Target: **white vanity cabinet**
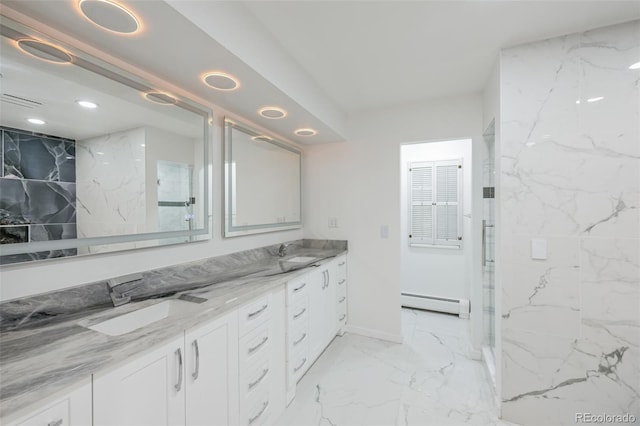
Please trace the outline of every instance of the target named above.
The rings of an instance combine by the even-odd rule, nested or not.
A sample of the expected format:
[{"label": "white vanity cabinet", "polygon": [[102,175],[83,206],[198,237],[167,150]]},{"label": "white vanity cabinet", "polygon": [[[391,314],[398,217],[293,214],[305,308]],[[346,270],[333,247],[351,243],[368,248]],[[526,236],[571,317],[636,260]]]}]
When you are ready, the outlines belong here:
[{"label": "white vanity cabinet", "polygon": [[295,395],[295,388],[296,384],[338,333],[342,333],[346,324],[347,307],[346,276],[346,256],[342,255],[287,283],[287,403],[291,402]]},{"label": "white vanity cabinet", "polygon": [[92,424],[91,397],[91,382],[88,377],[86,382],[76,389],[63,396],[56,398],[29,414],[21,417],[16,420],[5,423],[4,419],[0,423],[7,426],[87,426]]},{"label": "white vanity cabinet", "polygon": [[334,262],[336,266],[336,299],[337,333],[340,335],[344,334],[344,330],[347,322],[347,260],[346,255],[339,256]]},{"label": "white vanity cabinet", "polygon": [[239,418],[237,422],[229,424],[237,424],[249,426],[256,426],[273,423],[278,416],[284,411],[285,405],[285,295],[283,289],[259,298],[239,309],[239,324],[240,334],[238,342],[238,352],[239,386],[238,390]]},{"label": "white vanity cabinet", "polygon": [[93,388],[93,407],[94,425],[222,425],[237,423],[237,406],[234,407],[235,398],[229,398],[237,391],[237,314],[236,312],[189,331],[169,343],[151,351],[108,373],[94,375]]},{"label": "white vanity cabinet", "polygon": [[236,311],[224,317],[185,333],[185,358],[186,402],[185,409],[187,426],[206,425],[232,425],[238,423],[238,410],[237,399],[230,396],[237,394],[238,384],[238,347],[235,343],[238,339],[238,324]]},{"label": "white vanity cabinet", "polygon": [[112,425],[147,425],[151,426],[168,425],[185,425],[185,369],[184,336],[180,336],[171,342],[134,359],[122,366],[105,374],[95,374],[93,382],[93,417],[95,426]]}]

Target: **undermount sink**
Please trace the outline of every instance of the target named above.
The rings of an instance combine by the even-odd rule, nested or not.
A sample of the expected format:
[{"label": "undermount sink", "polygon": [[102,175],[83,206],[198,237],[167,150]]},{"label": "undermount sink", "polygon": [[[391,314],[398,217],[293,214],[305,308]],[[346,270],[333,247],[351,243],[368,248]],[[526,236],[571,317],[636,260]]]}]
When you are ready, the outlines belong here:
[{"label": "undermount sink", "polygon": [[295,257],[290,259],[285,260],[288,262],[300,263],[304,263],[313,261],[317,259],[316,257],[300,256]]},{"label": "undermount sink", "polygon": [[113,318],[88,327],[90,329],[111,336],[119,336],[141,328],[168,317],[169,315],[180,312],[189,310],[193,308],[193,303],[180,300],[167,300],[162,302],[131,312]]}]

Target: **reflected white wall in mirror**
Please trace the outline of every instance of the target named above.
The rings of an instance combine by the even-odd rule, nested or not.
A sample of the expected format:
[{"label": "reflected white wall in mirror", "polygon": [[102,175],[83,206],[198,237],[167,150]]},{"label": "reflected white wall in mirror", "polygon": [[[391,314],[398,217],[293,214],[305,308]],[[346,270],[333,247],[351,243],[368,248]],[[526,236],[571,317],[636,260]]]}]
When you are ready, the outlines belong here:
[{"label": "reflected white wall in mirror", "polygon": [[301,207],[301,152],[290,145],[261,135],[258,131],[226,121],[225,126],[225,187],[226,191],[225,228],[225,237],[299,228],[302,226]]}]

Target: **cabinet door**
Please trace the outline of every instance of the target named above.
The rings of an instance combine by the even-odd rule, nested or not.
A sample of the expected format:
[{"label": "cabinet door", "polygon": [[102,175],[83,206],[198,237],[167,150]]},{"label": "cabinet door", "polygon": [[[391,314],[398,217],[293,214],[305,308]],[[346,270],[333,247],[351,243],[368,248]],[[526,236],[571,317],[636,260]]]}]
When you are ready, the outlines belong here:
[{"label": "cabinet door", "polygon": [[[326,284],[326,269],[322,267],[311,273],[308,280],[309,290],[309,356],[312,361],[321,353],[324,348],[326,330],[325,326]],[[307,367],[303,368],[306,372]],[[306,363],[311,364],[312,362]]]},{"label": "cabinet door", "polygon": [[0,420],[0,424],[10,426],[84,426],[91,425],[92,420],[91,403],[91,382],[88,378],[85,384],[64,396],[56,398],[52,401],[47,403],[45,402],[38,408],[29,409],[30,413],[14,422],[10,421]]},{"label": "cabinet door", "polygon": [[132,425],[141,426],[184,425],[185,421],[184,336],[180,336],[172,342],[133,360],[125,365],[103,375],[95,375],[93,387],[94,413],[94,425]]},{"label": "cabinet door", "polygon": [[237,313],[234,313],[192,331],[187,332],[185,342],[186,348],[186,424],[190,426],[201,425],[225,425],[237,423],[237,413],[230,401],[230,395],[237,395],[237,365],[238,355],[237,351],[238,331]]},{"label": "cabinet door", "polygon": [[337,264],[335,260],[326,265],[326,279],[327,283],[325,288],[324,315],[325,320],[324,339],[324,345],[323,349],[330,343],[337,333],[338,325],[336,311],[337,313],[337,288],[338,284],[337,269]]}]

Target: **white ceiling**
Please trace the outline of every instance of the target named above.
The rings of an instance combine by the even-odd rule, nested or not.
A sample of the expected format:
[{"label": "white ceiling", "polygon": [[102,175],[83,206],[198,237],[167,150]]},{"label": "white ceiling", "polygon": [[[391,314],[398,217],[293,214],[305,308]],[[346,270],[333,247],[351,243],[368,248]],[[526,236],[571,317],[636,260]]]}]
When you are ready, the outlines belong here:
[{"label": "white ceiling", "polygon": [[[500,48],[640,18],[640,1],[373,1],[326,1],[118,0],[135,11],[144,23],[144,32],[135,36],[123,37],[101,30],[77,13],[77,0],[0,0],[3,6],[8,6],[83,43],[151,74],[204,100],[211,105],[216,105],[285,138],[304,144],[343,141],[346,116],[360,112],[441,97],[482,91]],[[218,92],[203,85],[199,76],[209,70],[223,70],[238,76],[242,83],[239,91]],[[256,111],[263,105],[278,105],[290,111],[284,120],[267,120],[258,116]],[[318,136],[306,138],[293,135],[293,129],[310,126],[318,130]]]},{"label": "white ceiling", "polygon": [[481,91],[501,48],[640,18],[640,1],[399,1],[242,1],[252,13],[337,105],[347,114],[445,96],[464,94]]}]

